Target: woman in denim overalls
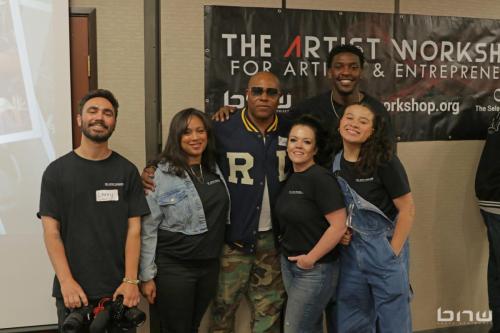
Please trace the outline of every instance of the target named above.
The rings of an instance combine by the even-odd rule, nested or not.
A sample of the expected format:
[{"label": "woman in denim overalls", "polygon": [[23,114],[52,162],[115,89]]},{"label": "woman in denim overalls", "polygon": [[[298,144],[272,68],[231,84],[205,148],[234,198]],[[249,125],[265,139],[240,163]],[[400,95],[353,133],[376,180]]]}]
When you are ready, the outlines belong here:
[{"label": "woman in denim overalls", "polygon": [[339,132],[342,138],[343,150],[335,156],[333,169],[343,193],[348,211],[347,223],[349,231],[344,238],[343,244],[350,244],[341,250],[341,271],[338,289],[338,333],[368,333],[376,331],[382,333],[412,333],[410,306],[411,293],[408,272],[409,247],[407,240],[414,218],[414,205],[405,171],[398,158],[393,153],[391,144],[387,142],[385,133],[386,127],[384,120],[367,105],[355,104],[346,108],[343,116],[340,121]]}]

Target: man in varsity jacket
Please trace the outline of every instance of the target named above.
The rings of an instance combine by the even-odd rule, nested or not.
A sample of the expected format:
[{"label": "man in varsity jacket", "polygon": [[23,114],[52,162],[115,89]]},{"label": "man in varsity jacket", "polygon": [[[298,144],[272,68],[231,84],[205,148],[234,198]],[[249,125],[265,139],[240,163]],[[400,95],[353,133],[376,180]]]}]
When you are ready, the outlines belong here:
[{"label": "man in varsity jacket", "polygon": [[500,112],[497,112],[493,117],[489,127],[485,145],[481,156],[476,175],[475,188],[480,210],[487,228],[487,232],[489,244],[488,281],[488,287],[489,305],[492,312],[493,326],[489,333],[500,333]]},{"label": "man in varsity jacket", "polygon": [[238,111],[227,121],[214,123],[217,144],[218,162],[227,182],[231,198],[231,224],[227,226],[226,241],[222,255],[218,291],[213,307],[213,319],[212,332],[234,332],[234,316],[243,295],[247,297],[252,311],[252,332],[279,332],[279,317],[284,297],[277,246],[278,225],[272,219],[272,209],[280,188],[286,177],[286,147],[289,124],[276,113],[281,92],[278,78],[273,74],[261,71],[250,78],[246,94],[248,107]]}]

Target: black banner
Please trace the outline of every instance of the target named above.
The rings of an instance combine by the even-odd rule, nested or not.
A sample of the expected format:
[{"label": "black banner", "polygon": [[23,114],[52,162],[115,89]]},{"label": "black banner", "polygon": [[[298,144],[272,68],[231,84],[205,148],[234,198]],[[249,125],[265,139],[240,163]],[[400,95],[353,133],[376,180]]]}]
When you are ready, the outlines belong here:
[{"label": "black banner", "polygon": [[500,21],[495,20],[451,17],[306,10],[205,6],[205,84],[206,112],[213,113],[222,105],[244,106],[245,90],[249,77],[259,71],[267,70],[277,74],[282,83],[285,93],[280,102],[280,111],[285,112],[293,105],[304,99],[329,90],[327,55],[331,47],[339,43],[349,43],[363,47],[366,60],[361,89],[382,101],[390,113],[399,141],[456,140],[484,139],[488,122],[495,111],[500,111]]}]

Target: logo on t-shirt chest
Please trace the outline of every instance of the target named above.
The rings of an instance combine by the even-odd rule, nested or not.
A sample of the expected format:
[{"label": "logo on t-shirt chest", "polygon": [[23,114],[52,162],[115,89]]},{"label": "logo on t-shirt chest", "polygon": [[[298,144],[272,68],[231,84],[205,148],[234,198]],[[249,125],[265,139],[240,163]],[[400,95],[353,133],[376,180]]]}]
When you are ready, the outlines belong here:
[{"label": "logo on t-shirt chest", "polygon": [[374,177],[370,177],[368,178],[357,178],[356,177],[355,182],[359,183],[363,183],[372,182],[374,181]]},{"label": "logo on t-shirt chest", "polygon": [[209,186],[222,182],[221,181],[220,179],[219,179],[215,179],[213,180],[209,181],[205,184]]},{"label": "logo on t-shirt chest", "polygon": [[124,183],[122,182],[105,182],[104,185],[106,187],[123,187],[124,185]]},{"label": "logo on t-shirt chest", "polygon": [[290,195],[304,195],[303,191],[299,190],[289,190],[288,193]]}]

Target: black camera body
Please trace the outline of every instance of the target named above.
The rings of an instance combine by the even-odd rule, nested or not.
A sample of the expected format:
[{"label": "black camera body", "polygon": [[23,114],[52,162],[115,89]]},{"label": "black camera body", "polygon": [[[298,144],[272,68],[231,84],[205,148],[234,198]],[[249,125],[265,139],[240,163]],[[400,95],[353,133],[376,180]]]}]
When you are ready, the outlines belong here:
[{"label": "black camera body", "polygon": [[140,326],[146,321],[146,314],[142,311],[135,307],[130,308],[123,305],[123,296],[119,295],[114,301],[110,298],[102,298],[95,307],[90,306],[85,306],[72,310],[63,323],[62,328],[62,333],[77,333],[82,327],[89,326],[89,333],[104,333],[111,325],[125,331]]},{"label": "black camera body", "polygon": [[115,325],[123,330],[127,330],[136,327],[138,327],[144,323],[146,319],[146,316],[144,312],[135,307],[130,308],[123,305],[123,296],[119,295],[116,299],[111,305],[111,312],[110,310],[112,320]]},{"label": "black camera body", "polygon": [[89,325],[93,318],[93,307],[89,305],[90,306],[83,306],[79,308],[72,309],[70,313],[66,318],[63,323],[62,327],[62,331],[66,333],[77,333],[81,327]]}]

